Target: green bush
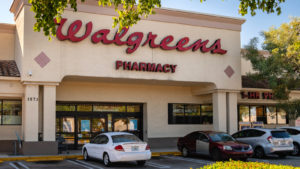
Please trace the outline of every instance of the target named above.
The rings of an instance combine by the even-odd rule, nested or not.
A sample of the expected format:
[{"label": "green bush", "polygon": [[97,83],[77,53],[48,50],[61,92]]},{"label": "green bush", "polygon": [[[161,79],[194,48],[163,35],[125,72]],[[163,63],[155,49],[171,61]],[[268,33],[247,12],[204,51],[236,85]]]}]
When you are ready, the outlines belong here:
[{"label": "green bush", "polygon": [[298,169],[296,168],[300,169],[300,167],[296,167],[284,165],[278,165],[266,163],[256,162],[251,162],[233,161],[229,161],[225,162],[217,162],[213,164],[204,166],[197,169]]}]

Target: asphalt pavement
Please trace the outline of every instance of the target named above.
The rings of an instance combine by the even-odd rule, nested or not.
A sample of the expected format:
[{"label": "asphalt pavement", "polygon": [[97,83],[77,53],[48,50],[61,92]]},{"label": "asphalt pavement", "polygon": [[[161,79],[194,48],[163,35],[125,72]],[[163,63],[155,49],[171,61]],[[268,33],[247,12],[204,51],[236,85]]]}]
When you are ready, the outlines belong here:
[{"label": "asphalt pavement", "polygon": [[[154,157],[146,163],[143,167],[139,166],[134,162],[119,163],[115,163],[110,167],[105,167],[102,162],[103,161],[97,160],[85,161],[83,160],[69,159],[61,161],[43,162],[37,162],[15,161],[7,161],[0,164],[0,169],[109,169],[143,169],[191,169],[191,168],[195,169],[205,165],[216,163],[208,157],[202,156],[194,156],[186,158],[179,156],[174,156],[168,155],[170,156],[166,156]],[[281,159],[276,156],[271,156],[263,159],[249,158],[248,162],[249,161],[255,161],[275,164],[290,165],[297,167],[300,167],[300,156],[288,156],[284,159]]]}]

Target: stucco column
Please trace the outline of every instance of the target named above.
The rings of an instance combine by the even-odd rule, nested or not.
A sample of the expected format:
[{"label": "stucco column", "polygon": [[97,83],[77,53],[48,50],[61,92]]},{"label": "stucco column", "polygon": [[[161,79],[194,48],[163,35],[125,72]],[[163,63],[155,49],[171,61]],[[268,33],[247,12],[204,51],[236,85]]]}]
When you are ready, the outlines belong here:
[{"label": "stucco column", "polygon": [[220,131],[227,132],[227,127],[226,102],[226,93],[222,91],[215,91],[213,94],[213,126],[215,131]]},{"label": "stucco column", "polygon": [[233,133],[237,132],[238,128],[238,123],[237,100],[238,93],[236,92],[229,92],[231,93],[227,93],[227,109],[228,113],[227,120],[228,126],[227,124],[228,129],[227,129],[229,134],[233,134]]},{"label": "stucco column", "polygon": [[56,132],[55,128],[56,130],[56,86],[54,85],[45,85],[44,88],[43,107],[43,141],[55,141]]},{"label": "stucco column", "polygon": [[25,89],[25,94],[24,103],[25,111],[23,116],[24,118],[24,141],[27,142],[31,142],[38,141],[38,103],[39,97],[38,99],[39,93],[39,85],[35,84],[26,84]]}]

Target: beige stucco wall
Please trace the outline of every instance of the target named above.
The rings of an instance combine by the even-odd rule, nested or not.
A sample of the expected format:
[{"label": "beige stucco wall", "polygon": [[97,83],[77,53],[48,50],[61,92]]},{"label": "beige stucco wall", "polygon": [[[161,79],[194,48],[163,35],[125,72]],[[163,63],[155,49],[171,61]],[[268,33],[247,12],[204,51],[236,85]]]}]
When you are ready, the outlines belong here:
[{"label": "beige stucco wall", "polygon": [[15,37],[14,30],[13,28],[12,32],[7,32],[1,31],[2,24],[0,24],[0,60],[14,60],[15,57],[14,52],[14,47]]},{"label": "beige stucco wall", "polygon": [[[168,35],[173,35],[175,40],[173,46],[181,37],[190,37],[190,43],[202,38],[204,40],[209,39],[211,44],[217,39],[221,38],[222,48],[228,50],[227,54],[223,55],[206,53],[204,54],[199,51],[191,52],[193,51],[179,52],[175,50],[165,51],[158,48],[152,49],[148,46],[141,47],[132,54],[126,54],[126,45],[123,46],[96,44],[91,43],[91,35],[83,41],[76,43],[68,41],[60,41],[55,38],[50,41],[42,33],[33,32],[33,26],[34,22],[33,15],[28,6],[25,5],[25,22],[24,33],[24,56],[21,60],[23,65],[22,78],[23,81],[55,81],[59,82],[63,77],[71,75],[95,77],[105,77],[135,79],[152,79],[172,81],[197,82],[211,82],[216,84],[217,88],[228,89],[241,89],[240,44],[240,31],[201,27],[171,23],[143,20],[139,23],[131,28],[124,39],[132,32],[142,31],[144,34],[143,42],[145,41],[148,31],[158,35],[157,42]],[[152,62],[166,64],[178,64],[176,73],[161,73],[139,72],[115,70],[115,60]],[[64,17],[68,18],[68,21],[63,29],[64,34],[70,23],[78,19],[83,21],[83,26],[78,36],[85,31],[85,24],[91,20],[93,23],[93,29],[92,33],[100,29],[111,28],[112,22],[112,16],[103,15],[79,12],[75,13],[69,11],[65,11]],[[33,59],[43,51],[52,61],[42,69]],[[225,68],[230,65],[234,70],[234,74],[230,79],[224,72]],[[112,30],[108,38],[113,38],[114,34],[116,30]],[[32,71],[33,75],[29,78],[28,71]],[[207,72],[214,72],[212,74]]]},{"label": "beige stucco wall", "polygon": [[213,125],[168,125],[168,103],[211,103],[212,96],[205,96],[201,97],[197,96],[191,96],[191,87],[177,86],[149,85],[137,84],[127,84],[92,82],[81,82],[63,81],[57,88],[57,101],[84,101],[107,102],[122,102],[145,103],[147,116],[147,123],[148,127],[143,129],[147,131],[149,138],[162,137],[179,137],[196,130],[211,130]]},{"label": "beige stucco wall", "polygon": [[255,72],[252,67],[251,61],[244,59],[246,58],[241,57],[241,75],[247,75],[249,73],[255,73]]},{"label": "beige stucco wall", "polygon": [[[0,77],[0,99],[18,99],[22,100],[24,90],[22,84],[19,82],[21,81],[16,79],[18,78],[8,78]],[[1,135],[0,140],[17,140],[17,133],[21,139],[23,135],[22,130],[22,125],[0,125],[0,133]]]}]

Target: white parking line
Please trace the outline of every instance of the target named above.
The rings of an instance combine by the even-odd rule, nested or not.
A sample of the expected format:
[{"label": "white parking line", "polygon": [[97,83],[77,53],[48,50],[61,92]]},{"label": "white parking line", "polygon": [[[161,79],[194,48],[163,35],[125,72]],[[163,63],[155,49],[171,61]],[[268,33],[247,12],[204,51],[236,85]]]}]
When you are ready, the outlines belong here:
[{"label": "white parking line", "polygon": [[26,169],[31,169],[28,167],[24,164],[20,162],[17,162],[19,165]]},{"label": "white parking line", "polygon": [[10,162],[9,165],[16,169],[19,169],[14,163]]},{"label": "white parking line", "polygon": [[192,162],[200,164],[207,165],[214,163],[214,162],[206,160],[203,160],[201,159],[202,160],[198,159],[200,160],[196,159],[186,158],[182,157],[170,156],[164,156],[162,157],[176,160],[180,160],[185,161]]},{"label": "white parking line", "polygon": [[92,167],[96,169],[104,169],[100,167],[86,162],[78,160],[75,160],[76,162],[81,163],[88,166]]},{"label": "white parking line", "polygon": [[170,168],[170,166],[163,165],[151,162],[146,162],[146,165],[157,168],[161,168],[162,169],[166,168]]},{"label": "white parking line", "polygon": [[77,162],[71,160],[67,160],[68,162],[73,164],[78,165],[85,168],[90,169],[94,169],[90,167]]}]

